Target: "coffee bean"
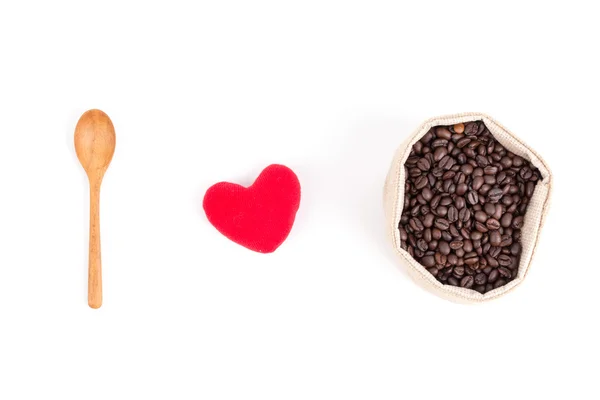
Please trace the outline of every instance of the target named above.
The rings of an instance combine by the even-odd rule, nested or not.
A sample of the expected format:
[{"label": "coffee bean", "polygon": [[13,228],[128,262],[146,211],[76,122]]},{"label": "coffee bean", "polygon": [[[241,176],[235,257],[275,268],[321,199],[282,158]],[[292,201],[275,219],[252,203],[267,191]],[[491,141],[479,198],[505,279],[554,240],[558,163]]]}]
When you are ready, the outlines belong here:
[{"label": "coffee bean", "polygon": [[448,154],[448,151],[446,147],[440,147],[436,148],[433,154],[434,160],[436,162],[440,161],[440,160]]},{"label": "coffee bean", "polygon": [[485,285],[487,282],[487,276],[485,273],[481,272],[481,273],[476,274],[474,278],[474,283],[478,285]]},{"label": "coffee bean", "polygon": [[486,157],[482,155],[477,155],[476,157],[476,161],[478,166],[483,168],[487,166],[489,162],[488,161],[487,157]]},{"label": "coffee bean", "polygon": [[528,167],[524,167],[519,171],[519,175],[522,179],[526,181],[530,179],[531,178],[533,174],[531,169]]},{"label": "coffee bean", "polygon": [[474,279],[473,276],[469,276],[467,275],[462,278],[460,282],[460,286],[468,289],[472,287],[474,283]]},{"label": "coffee bean", "polygon": [[436,218],[434,222],[434,226],[439,229],[442,230],[447,230],[449,227],[449,221],[443,218]]},{"label": "coffee bean", "polygon": [[471,217],[471,213],[468,208],[464,207],[466,208],[461,208],[459,212],[459,219],[464,222],[468,222]]},{"label": "coffee bean", "polygon": [[468,145],[471,141],[471,139],[467,137],[466,137],[459,140],[458,141],[456,145],[459,149],[461,149]]},{"label": "coffee bean", "polygon": [[424,227],[421,221],[417,218],[412,218],[409,223],[410,227],[415,231],[419,232],[423,230],[424,228]]},{"label": "coffee bean", "polygon": [[483,211],[479,210],[475,212],[474,216],[476,220],[476,221],[484,223],[487,221],[488,217],[488,215]]},{"label": "coffee bean", "polygon": [[479,127],[477,123],[478,122],[468,122],[465,126],[465,128],[464,133],[467,135],[475,135],[478,131]]},{"label": "coffee bean", "polygon": [[449,246],[448,242],[444,241],[440,241],[438,244],[438,249],[442,254],[446,255],[450,254],[451,250],[450,246]]},{"label": "coffee bean", "polygon": [[458,266],[453,268],[453,275],[457,278],[461,278],[465,273],[465,267],[463,266]]},{"label": "coffee bean", "polygon": [[[484,169],[484,174],[487,176],[491,176],[491,175],[495,176],[498,173],[498,168],[495,166],[486,166]],[[494,180],[495,180],[495,178],[494,176]]]},{"label": "coffee bean", "polygon": [[433,256],[426,256],[422,258],[421,259],[421,264],[426,267],[433,267],[435,264],[435,260]]},{"label": "coffee bean", "polygon": [[446,155],[439,161],[439,167],[445,170],[449,170],[455,164],[455,160],[451,157],[452,156]]},{"label": "coffee bean", "polygon": [[498,263],[502,266],[507,266],[511,264],[512,260],[513,259],[509,256],[505,254],[500,254],[498,257]]},{"label": "coffee bean", "polygon": [[521,245],[517,242],[515,243],[513,243],[510,248],[510,253],[514,256],[516,256],[520,254],[521,252]]},{"label": "coffee bean", "polygon": [[463,123],[458,123],[460,124],[455,124],[453,127],[454,132],[460,134],[464,133],[465,127]]},{"label": "coffee bean", "polygon": [[461,196],[457,196],[454,200],[454,203],[457,209],[460,210],[464,208],[466,204],[465,198]]},{"label": "coffee bean", "polygon": [[473,245],[471,240],[469,239],[467,239],[463,241],[463,250],[466,252],[472,252],[473,250]]},{"label": "coffee bean", "polygon": [[452,276],[448,278],[448,284],[454,286],[459,286],[459,281],[454,277]]},{"label": "coffee bean", "polygon": [[451,138],[452,134],[449,129],[443,126],[440,126],[435,129],[436,136],[439,138],[448,140]]},{"label": "coffee bean", "polygon": [[498,267],[498,273],[499,273],[501,277],[510,279],[512,275],[511,271],[508,269],[504,267],[500,267],[499,269]]},{"label": "coffee bean", "polygon": [[497,219],[491,218],[489,218],[486,222],[486,227],[490,230],[496,230],[500,228],[500,223]]},{"label": "coffee bean", "polygon": [[505,213],[502,217],[500,221],[502,227],[506,228],[510,226],[511,226],[513,217],[514,216],[510,213]]},{"label": "coffee bean", "polygon": [[431,164],[427,158],[422,158],[417,162],[417,166],[420,170],[424,171],[428,171],[430,169],[431,165]]},{"label": "coffee bean", "polygon": [[447,257],[446,255],[441,253],[442,252],[436,252],[434,256],[436,263],[437,264],[441,266],[443,266],[445,265],[447,261]]},{"label": "coffee bean", "polygon": [[499,231],[495,230],[491,232],[489,236],[490,244],[493,246],[500,246],[501,240],[501,235]]},{"label": "coffee bean", "polygon": [[448,140],[444,139],[435,139],[431,144],[431,148],[433,149],[439,147],[446,147],[448,144]]},{"label": "coffee bean", "polygon": [[467,195],[467,201],[472,205],[474,205],[478,203],[479,199],[477,192],[474,191],[470,191]]},{"label": "coffee bean", "polygon": [[420,190],[426,186],[427,186],[428,182],[427,177],[425,176],[418,176],[420,177],[416,178],[414,185],[415,185],[415,188]]},{"label": "coffee bean", "polygon": [[451,205],[448,209],[447,216],[448,221],[451,223],[453,223],[457,221],[459,216],[459,212],[456,207],[452,206]]},{"label": "coffee bean", "polygon": [[475,224],[475,229],[480,232],[483,233],[489,232],[488,231],[488,229],[485,224],[482,223],[478,221],[476,221]]},{"label": "coffee bean", "polygon": [[439,271],[438,268],[434,267],[432,267],[427,269],[429,273],[430,273],[435,277],[436,277]]},{"label": "coffee bean", "polygon": [[511,245],[512,243],[512,236],[510,235],[502,235],[501,240],[499,247],[506,247]]},{"label": "coffee bean", "polygon": [[417,242],[417,246],[420,250],[424,252],[428,250],[428,242],[423,239],[419,239]]},{"label": "coffee bean", "polygon": [[522,216],[518,216],[514,218],[512,222],[512,227],[515,229],[521,229],[523,226],[524,221],[524,217]]},{"label": "coffee bean", "polygon": [[456,250],[462,248],[464,244],[464,242],[460,240],[451,241],[449,245],[451,249]]},{"label": "coffee bean", "polygon": [[493,188],[488,192],[487,197],[487,201],[491,203],[497,203],[502,197],[504,193],[503,193],[502,189],[498,188]]}]

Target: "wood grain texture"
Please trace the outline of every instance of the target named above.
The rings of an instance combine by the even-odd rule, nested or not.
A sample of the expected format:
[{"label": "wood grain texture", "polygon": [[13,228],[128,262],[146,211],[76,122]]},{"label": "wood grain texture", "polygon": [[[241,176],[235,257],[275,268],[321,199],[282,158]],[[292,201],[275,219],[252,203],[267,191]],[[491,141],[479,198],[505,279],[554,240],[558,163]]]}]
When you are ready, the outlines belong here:
[{"label": "wood grain texture", "polygon": [[88,303],[91,308],[99,308],[102,304],[102,277],[99,210],[100,202],[100,188],[105,173],[112,159],[115,148],[115,131],[111,120],[105,113],[99,110],[89,110],[80,117],[75,130],[74,140],[77,156],[88,177],[90,189],[90,219],[89,242],[88,291]]}]

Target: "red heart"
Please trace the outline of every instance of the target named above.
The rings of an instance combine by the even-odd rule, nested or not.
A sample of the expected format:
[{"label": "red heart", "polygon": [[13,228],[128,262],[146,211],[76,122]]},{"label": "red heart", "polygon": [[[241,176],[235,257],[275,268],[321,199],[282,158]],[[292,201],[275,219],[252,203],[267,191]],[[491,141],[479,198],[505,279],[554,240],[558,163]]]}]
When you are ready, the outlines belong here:
[{"label": "red heart", "polygon": [[275,251],[287,238],[292,228],[300,203],[300,183],[295,173],[287,167],[282,165],[271,165],[264,169],[256,180],[250,187],[246,188],[240,185],[226,182],[217,183],[208,189],[204,197],[203,206],[208,219],[215,228],[229,239],[251,250],[261,253],[270,253]]}]

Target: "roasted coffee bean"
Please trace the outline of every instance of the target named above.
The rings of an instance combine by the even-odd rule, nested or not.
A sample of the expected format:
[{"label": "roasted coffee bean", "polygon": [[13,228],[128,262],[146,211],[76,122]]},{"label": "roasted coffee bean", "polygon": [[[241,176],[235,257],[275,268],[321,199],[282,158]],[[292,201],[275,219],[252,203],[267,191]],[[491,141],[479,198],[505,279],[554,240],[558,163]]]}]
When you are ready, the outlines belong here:
[{"label": "roasted coffee bean", "polygon": [[467,195],[467,200],[469,204],[474,205],[478,203],[479,199],[479,197],[476,191],[470,191]]},{"label": "roasted coffee bean", "polygon": [[459,149],[461,149],[468,145],[471,141],[471,139],[467,137],[466,137],[459,140],[458,141],[456,145]]},{"label": "roasted coffee bean", "polygon": [[445,265],[447,261],[447,257],[446,255],[441,253],[442,252],[436,252],[434,256],[434,258],[436,262],[436,264],[443,266]]},{"label": "roasted coffee bean", "polygon": [[471,276],[467,275],[462,278],[460,282],[460,286],[466,288],[470,288],[472,287],[474,283],[474,280],[473,276]]},{"label": "roasted coffee bean", "polygon": [[464,131],[465,135],[475,135],[478,131],[479,127],[477,122],[467,122],[469,123],[465,124],[465,129]]},{"label": "roasted coffee bean", "polygon": [[443,218],[436,218],[434,222],[434,226],[439,229],[442,230],[447,230],[449,227],[449,221]]},{"label": "roasted coffee bean", "polygon": [[417,166],[420,170],[424,171],[428,171],[430,169],[431,165],[431,164],[428,159],[424,157],[425,158],[420,158],[418,162],[417,161]]},{"label": "roasted coffee bean", "polygon": [[476,161],[478,166],[483,168],[487,166],[489,162],[488,161],[487,157],[486,157],[482,155],[477,155],[476,157]]},{"label": "roasted coffee bean", "polygon": [[485,225],[478,221],[476,221],[475,224],[475,229],[482,233],[486,233],[488,230],[488,229]]},{"label": "roasted coffee bean", "polygon": [[461,278],[465,273],[465,267],[463,266],[457,266],[453,268],[453,275],[457,278]]},{"label": "roasted coffee bean", "polygon": [[479,273],[474,276],[474,283],[478,285],[484,285],[487,283],[487,279],[488,279],[486,274],[482,272]]},{"label": "roasted coffee bean", "polygon": [[453,223],[457,221],[459,212],[454,206],[450,206],[447,210],[447,218],[450,223]]},{"label": "roasted coffee bean", "polygon": [[506,284],[517,276],[522,248],[520,242],[525,213],[538,181],[542,178],[539,172],[531,163],[509,151],[497,142],[481,120],[450,126],[438,126],[431,129],[415,144],[404,165],[406,174],[404,206],[398,227],[400,231],[401,247],[417,260],[439,281],[445,284],[465,287],[484,293]]},{"label": "roasted coffee bean", "polygon": [[495,214],[496,210],[496,208],[494,204],[488,202],[484,204],[484,210],[487,215],[491,216]]},{"label": "roasted coffee bean", "polygon": [[498,263],[502,266],[507,266],[511,264],[512,260],[513,259],[509,256],[505,254],[500,254],[498,257]]},{"label": "roasted coffee bean", "polygon": [[429,213],[425,215],[422,222],[424,227],[429,228],[433,226],[433,223],[435,218],[434,214],[430,213]]},{"label": "roasted coffee bean", "polygon": [[426,176],[420,176],[417,178],[416,179],[414,184],[416,189],[422,189],[426,186],[428,185],[428,180]]},{"label": "roasted coffee bean", "polygon": [[494,176],[494,180],[496,179],[495,176],[498,172],[498,167],[494,166],[488,166],[484,168],[484,174],[487,176]]},{"label": "roasted coffee bean", "polygon": [[507,212],[501,218],[500,222],[502,227],[507,228],[512,225],[513,216],[512,214]]},{"label": "roasted coffee bean", "polygon": [[449,245],[452,250],[456,250],[462,248],[464,244],[464,242],[460,240],[451,241]]},{"label": "roasted coffee bean", "polygon": [[433,267],[435,264],[435,260],[433,256],[426,256],[422,258],[421,259],[421,264],[426,267]]},{"label": "roasted coffee bean", "polygon": [[476,221],[480,222],[485,223],[489,217],[488,216],[484,211],[479,210],[475,212],[474,216]]},{"label": "roasted coffee bean", "polygon": [[489,218],[486,222],[486,227],[490,230],[496,230],[500,228],[500,223],[497,219],[491,218]]},{"label": "roasted coffee bean", "polygon": [[486,257],[487,262],[490,267],[494,267],[494,268],[499,266],[499,264],[497,260],[489,254],[487,254]]},{"label": "roasted coffee bean", "polygon": [[511,271],[508,269],[504,267],[500,267],[499,269],[498,267],[498,273],[499,273],[501,277],[510,279],[512,275]]},{"label": "roasted coffee bean", "polygon": [[449,170],[455,164],[455,160],[451,157],[452,156],[446,155],[439,161],[439,167],[445,170]]},{"label": "roasted coffee bean", "polygon": [[530,179],[531,178],[533,174],[531,169],[528,167],[524,167],[519,171],[519,175],[522,179],[526,181]]},{"label": "roasted coffee bean", "polygon": [[438,162],[448,154],[448,149],[445,147],[439,147],[437,148],[436,148],[433,154],[434,160],[436,162]]},{"label": "roasted coffee bean", "polygon": [[423,223],[417,218],[411,218],[411,219],[409,223],[410,227],[415,231],[419,232],[423,230],[424,228]]},{"label": "roasted coffee bean", "polygon": [[453,202],[451,197],[446,195],[447,196],[443,196],[440,201],[440,205],[444,206],[448,206],[449,205]]},{"label": "roasted coffee bean", "polygon": [[466,208],[462,208],[459,212],[459,219],[464,222],[468,222],[471,217],[471,213],[469,209],[465,207]]},{"label": "roasted coffee bean", "polygon": [[446,139],[435,139],[431,144],[431,148],[446,147],[448,144],[448,140]]},{"label": "roasted coffee bean", "polygon": [[440,217],[444,217],[447,215],[448,209],[448,208],[444,206],[440,206],[436,208],[436,215]]},{"label": "roasted coffee bean", "polygon": [[487,196],[487,200],[491,203],[497,203],[501,199],[504,194],[500,188],[493,188],[488,192]]},{"label": "roasted coffee bean", "polygon": [[440,241],[438,244],[438,249],[442,254],[446,255],[450,254],[451,250],[450,246],[449,246],[448,242],[444,241]]},{"label": "roasted coffee bean", "polygon": [[421,194],[423,198],[425,201],[429,201],[433,198],[433,194],[432,190],[428,187],[426,187],[422,190]]},{"label": "roasted coffee bean", "polygon": [[428,242],[423,239],[419,239],[417,242],[417,246],[420,250],[424,252],[428,250]]},{"label": "roasted coffee bean", "polygon": [[513,243],[510,248],[510,253],[514,256],[516,256],[520,254],[521,252],[521,245],[517,242],[518,243]]},{"label": "roasted coffee bean", "polygon": [[520,229],[523,227],[524,217],[522,216],[518,216],[514,218],[512,222],[512,227],[515,229]]},{"label": "roasted coffee bean", "polygon": [[507,234],[508,235],[502,235],[500,245],[498,246],[502,247],[506,247],[512,245],[512,236]]}]

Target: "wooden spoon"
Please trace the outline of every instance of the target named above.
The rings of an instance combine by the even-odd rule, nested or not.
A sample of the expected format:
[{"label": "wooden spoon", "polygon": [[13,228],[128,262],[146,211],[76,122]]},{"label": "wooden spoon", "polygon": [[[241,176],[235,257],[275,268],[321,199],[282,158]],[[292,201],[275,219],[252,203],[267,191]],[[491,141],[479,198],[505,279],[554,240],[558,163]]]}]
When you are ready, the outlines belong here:
[{"label": "wooden spoon", "polygon": [[77,156],[88,176],[90,189],[90,218],[89,251],[88,292],[88,303],[91,308],[99,308],[102,304],[102,279],[99,220],[99,203],[100,189],[104,174],[112,159],[115,148],[115,133],[113,125],[109,117],[102,111],[93,109],[84,113],[78,121],[75,131],[74,140]]}]

